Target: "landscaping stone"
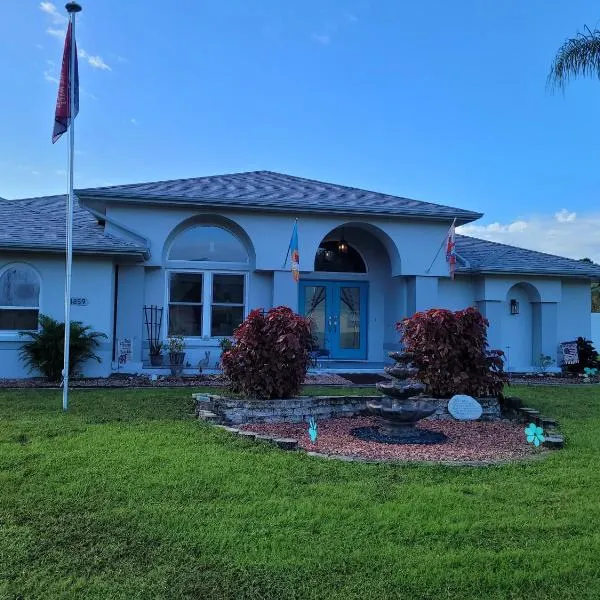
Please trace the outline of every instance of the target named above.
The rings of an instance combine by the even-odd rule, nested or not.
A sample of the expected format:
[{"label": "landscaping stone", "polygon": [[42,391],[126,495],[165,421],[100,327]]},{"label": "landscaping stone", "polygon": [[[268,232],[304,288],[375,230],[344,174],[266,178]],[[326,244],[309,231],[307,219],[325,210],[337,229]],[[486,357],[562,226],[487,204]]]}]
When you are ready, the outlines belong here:
[{"label": "landscaping stone", "polygon": [[273,438],[274,443],[280,448],[284,450],[295,450],[298,446],[298,440],[293,438]]},{"label": "landscaping stone", "polygon": [[562,435],[549,435],[551,436],[546,436],[543,445],[549,448],[554,448],[556,449],[564,447],[564,439]]},{"label": "landscaping stone", "polygon": [[[329,396],[301,397],[289,399],[259,400],[236,399],[212,394],[192,394],[197,402],[197,414],[208,409],[216,415],[221,423],[236,426],[245,423],[279,423],[283,422],[300,423],[307,421],[311,415],[318,420],[327,420],[333,418],[358,416],[365,413],[367,402],[379,400],[383,397],[378,394],[371,396]],[[496,421],[502,418],[499,402],[496,398],[477,398],[482,407],[483,412],[480,421]],[[448,399],[426,398],[437,405],[436,411],[428,420],[448,420],[452,419],[448,411]]]},{"label": "landscaping stone", "polygon": [[255,438],[257,434],[256,432],[238,430],[238,435],[241,437],[249,439],[255,439]]}]

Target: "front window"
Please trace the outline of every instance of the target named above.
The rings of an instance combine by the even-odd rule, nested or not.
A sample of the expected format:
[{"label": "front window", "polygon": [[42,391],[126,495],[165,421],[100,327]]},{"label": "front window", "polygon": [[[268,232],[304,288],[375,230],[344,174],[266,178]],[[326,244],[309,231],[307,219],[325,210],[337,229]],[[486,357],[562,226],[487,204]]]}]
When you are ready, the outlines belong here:
[{"label": "front window", "polygon": [[231,336],[236,328],[243,322],[245,314],[245,275],[241,274],[218,273],[209,271],[201,273],[170,272],[169,277],[169,311],[168,334],[189,337],[212,336],[212,337]]},{"label": "front window", "polygon": [[243,322],[246,311],[246,273],[249,268],[249,253],[239,237],[225,228],[210,224],[198,224],[185,229],[175,237],[168,251],[168,265],[173,269],[168,276],[168,334],[189,337],[218,337],[231,336],[236,328]]},{"label": "front window", "polygon": [[202,335],[203,299],[203,274],[195,273],[170,273],[169,318],[169,335],[195,336]]},{"label": "front window", "polygon": [[31,269],[25,266],[15,266],[6,268],[0,277],[0,330],[7,331],[34,330],[38,329],[40,284],[37,274]]}]

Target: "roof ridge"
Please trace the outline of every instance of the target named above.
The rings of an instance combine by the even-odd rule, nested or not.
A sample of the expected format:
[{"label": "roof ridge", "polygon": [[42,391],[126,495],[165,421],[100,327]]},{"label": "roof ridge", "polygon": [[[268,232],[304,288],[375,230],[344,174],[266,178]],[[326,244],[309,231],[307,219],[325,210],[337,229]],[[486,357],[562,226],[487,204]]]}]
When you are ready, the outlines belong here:
[{"label": "roof ridge", "polygon": [[[580,259],[576,259],[544,252],[538,250],[534,250],[500,242],[493,241],[457,233],[457,237],[465,238],[474,240],[497,246],[501,246],[505,249],[501,256],[510,251],[511,250],[516,250],[534,253],[542,256],[562,259],[576,262],[580,262]],[[498,256],[494,257],[498,259]],[[592,263],[595,265],[598,263]]]},{"label": "roof ridge", "polygon": [[220,174],[218,175],[208,175],[192,177],[187,177],[171,179],[155,180],[124,184],[116,184],[108,186],[104,186],[93,188],[78,188],[74,191],[80,190],[82,191],[95,190],[105,190],[113,188],[123,188],[136,187],[141,185],[154,184],[160,184],[195,181],[202,179],[227,177],[260,173],[271,173],[270,171],[262,170],[255,170],[253,171],[246,171]]},{"label": "roof ridge", "polygon": [[[375,194],[381,196],[385,196],[396,199],[407,200],[438,207],[440,207],[457,210],[456,207],[435,202],[391,194],[387,192],[379,192],[372,190],[351,186],[308,178],[289,174],[270,171],[257,171],[271,174],[280,175],[294,179],[322,185],[334,186],[335,187],[344,190],[349,190],[355,192]],[[471,212],[474,214],[482,214],[475,211],[471,211],[467,209],[458,209],[465,212]]]}]

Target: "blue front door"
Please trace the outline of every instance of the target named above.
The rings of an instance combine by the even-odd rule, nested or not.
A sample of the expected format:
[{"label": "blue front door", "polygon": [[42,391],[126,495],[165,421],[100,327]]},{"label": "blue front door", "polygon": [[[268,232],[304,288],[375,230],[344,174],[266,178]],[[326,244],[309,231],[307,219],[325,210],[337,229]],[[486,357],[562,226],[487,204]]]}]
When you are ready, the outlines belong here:
[{"label": "blue front door", "polygon": [[367,358],[367,298],[368,282],[301,280],[300,285],[300,311],[312,320],[312,329],[316,344],[323,354],[333,359],[348,359],[359,360]]}]

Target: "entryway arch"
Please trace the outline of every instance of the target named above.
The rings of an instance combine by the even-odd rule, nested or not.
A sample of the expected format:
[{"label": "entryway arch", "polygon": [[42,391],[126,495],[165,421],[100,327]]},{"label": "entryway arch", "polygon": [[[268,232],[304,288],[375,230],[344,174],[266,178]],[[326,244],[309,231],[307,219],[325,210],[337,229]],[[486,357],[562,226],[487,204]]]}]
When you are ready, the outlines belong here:
[{"label": "entryway arch", "polygon": [[539,345],[541,321],[539,314],[540,293],[535,286],[527,282],[519,282],[508,290],[504,304],[504,311],[502,328],[503,344],[508,368],[512,371],[530,371],[538,362],[539,356],[535,356],[536,348],[539,354]]}]

